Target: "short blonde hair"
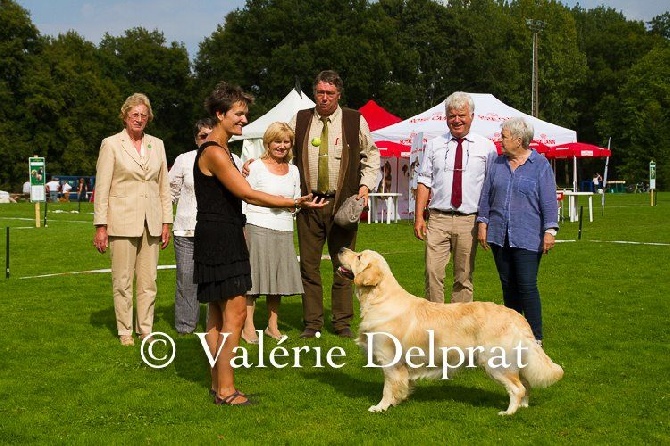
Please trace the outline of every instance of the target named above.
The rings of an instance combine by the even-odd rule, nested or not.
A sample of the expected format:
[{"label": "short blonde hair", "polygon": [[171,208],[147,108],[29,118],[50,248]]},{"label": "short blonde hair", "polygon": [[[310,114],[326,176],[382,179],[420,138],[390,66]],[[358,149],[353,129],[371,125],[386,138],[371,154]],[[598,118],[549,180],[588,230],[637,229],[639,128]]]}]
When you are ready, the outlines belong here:
[{"label": "short blonde hair", "polygon": [[[264,159],[269,157],[269,144],[273,141],[286,138],[290,139],[291,149],[293,147],[295,140],[295,133],[287,123],[281,122],[275,122],[270,124],[263,136],[263,143],[265,150],[260,159]],[[292,151],[288,149],[285,159],[287,162],[291,161],[293,155]]]},{"label": "short blonde hair", "polygon": [[135,107],[139,105],[145,105],[148,110],[148,122],[152,121],[154,116],[152,110],[151,104],[149,98],[145,94],[141,93],[134,93],[126,99],[123,104],[121,108],[119,117],[123,120],[125,120],[130,110]]}]

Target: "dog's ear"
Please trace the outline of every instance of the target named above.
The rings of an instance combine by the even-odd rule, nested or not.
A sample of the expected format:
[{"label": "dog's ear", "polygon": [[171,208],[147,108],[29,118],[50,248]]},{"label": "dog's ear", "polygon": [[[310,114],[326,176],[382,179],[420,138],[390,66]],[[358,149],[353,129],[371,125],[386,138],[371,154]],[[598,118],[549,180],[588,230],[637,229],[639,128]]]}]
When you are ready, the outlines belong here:
[{"label": "dog's ear", "polygon": [[378,285],[381,281],[383,276],[380,270],[376,267],[374,263],[369,263],[366,267],[355,276],[354,280],[354,284],[361,287],[372,287]]}]

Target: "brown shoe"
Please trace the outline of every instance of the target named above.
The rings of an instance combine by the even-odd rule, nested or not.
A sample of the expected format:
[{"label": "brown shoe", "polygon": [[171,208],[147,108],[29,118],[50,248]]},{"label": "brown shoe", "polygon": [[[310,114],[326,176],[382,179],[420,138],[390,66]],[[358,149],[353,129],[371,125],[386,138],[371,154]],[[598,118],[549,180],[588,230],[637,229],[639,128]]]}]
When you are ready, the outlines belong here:
[{"label": "brown shoe", "polygon": [[336,329],[336,335],[342,338],[352,338],[352,333],[350,328],[349,327],[345,327],[337,331]]},{"label": "brown shoe", "polygon": [[320,337],[320,331],[309,328],[307,328],[300,334],[299,338],[311,338]]},{"label": "brown shoe", "polygon": [[120,335],[119,337],[121,345],[126,346],[133,346],[134,344],[134,340],[132,336],[130,335]]}]

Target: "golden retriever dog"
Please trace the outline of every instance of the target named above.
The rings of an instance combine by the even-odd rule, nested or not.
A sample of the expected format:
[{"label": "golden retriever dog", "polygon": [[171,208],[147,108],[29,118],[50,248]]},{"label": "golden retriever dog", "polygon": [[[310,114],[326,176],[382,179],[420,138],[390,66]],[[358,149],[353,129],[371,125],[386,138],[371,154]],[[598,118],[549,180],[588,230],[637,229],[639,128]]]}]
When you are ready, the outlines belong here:
[{"label": "golden retriever dog", "polygon": [[380,412],[400,403],[408,397],[414,380],[421,378],[435,378],[450,379],[459,367],[481,367],[507,390],[510,400],[507,410],[498,413],[502,415],[513,415],[520,407],[528,407],[529,391],[531,387],[548,387],[562,378],[564,370],[552,361],[537,343],[525,318],[514,310],[489,302],[453,303],[445,304],[435,303],[412,295],[403,289],[394,277],[385,259],[378,253],[368,250],[358,253],[343,247],[338,256],[342,265],[337,272],[355,282],[361,315],[358,343],[368,355],[368,367],[383,368],[384,378],[383,397],[379,403],[368,408],[369,412]]}]

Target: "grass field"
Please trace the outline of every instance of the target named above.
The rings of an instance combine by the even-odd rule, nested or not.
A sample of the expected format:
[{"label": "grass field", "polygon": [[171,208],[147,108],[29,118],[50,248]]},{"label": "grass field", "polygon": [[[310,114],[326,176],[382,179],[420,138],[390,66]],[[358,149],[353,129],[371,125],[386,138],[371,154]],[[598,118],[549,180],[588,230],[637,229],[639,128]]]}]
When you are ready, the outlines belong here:
[{"label": "grass field", "polygon": [[[173,327],[174,253],[171,246],[161,253],[155,328],[175,339],[175,361],[163,369],[152,369],[142,359],[140,346],[122,348],[116,336],[108,255],[100,255],[92,248],[92,206],[84,203],[79,214],[77,203],[48,205],[48,227],[34,228],[34,207],[29,203],[0,205],[0,258],[5,264],[6,227],[10,228],[10,278],[0,278],[0,444],[39,444],[469,444],[670,444],[670,281],[668,277],[670,254],[670,193],[660,193],[657,206],[651,208],[647,194],[609,194],[603,214],[597,197],[593,223],[585,222],[580,235],[578,223],[563,222],[556,247],[542,262],[539,280],[545,327],[545,351],[565,369],[565,377],[551,388],[534,390],[529,407],[508,418],[496,415],[508,405],[506,392],[479,370],[466,370],[452,380],[419,382],[411,399],[383,414],[369,414],[366,409],[380,400],[383,380],[381,370],[364,367],[367,359],[352,340],[342,340],[326,330],[321,340],[298,339],[302,327],[300,297],[286,298],[280,310],[280,329],[289,336],[286,347],[310,346],[310,352],[301,356],[301,367],[276,368],[267,359],[276,342],[267,338],[263,356],[266,367],[258,367],[259,346],[244,345],[254,366],[237,370],[237,385],[258,403],[248,407],[222,407],[211,404],[207,359],[196,337],[178,337]],[[423,245],[415,239],[409,222],[394,224],[361,224],[357,248],[378,250],[386,257],[400,283],[413,294],[423,294]],[[500,286],[490,252],[479,250],[475,275],[475,299],[501,302]],[[325,366],[325,351],[340,346],[346,355],[336,360],[342,368]],[[265,328],[264,302],[257,309],[256,327]],[[330,262],[324,261],[324,277],[331,281]]]}]

